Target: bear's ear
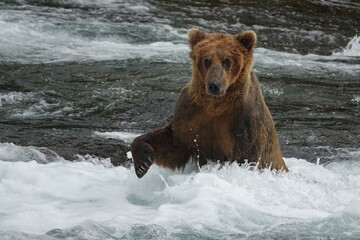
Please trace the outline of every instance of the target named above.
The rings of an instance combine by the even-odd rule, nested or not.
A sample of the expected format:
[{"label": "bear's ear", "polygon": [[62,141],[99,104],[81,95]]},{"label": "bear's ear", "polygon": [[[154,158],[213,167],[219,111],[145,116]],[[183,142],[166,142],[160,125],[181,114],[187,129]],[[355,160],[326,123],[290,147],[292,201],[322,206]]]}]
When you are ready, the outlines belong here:
[{"label": "bear's ear", "polygon": [[243,46],[248,50],[252,50],[254,47],[256,43],[257,37],[255,32],[250,30],[249,30],[241,33],[236,36],[237,39],[241,44]]},{"label": "bear's ear", "polygon": [[193,28],[188,30],[188,41],[190,45],[190,46],[192,50],[195,45],[206,37],[206,35],[202,30],[195,28]]}]

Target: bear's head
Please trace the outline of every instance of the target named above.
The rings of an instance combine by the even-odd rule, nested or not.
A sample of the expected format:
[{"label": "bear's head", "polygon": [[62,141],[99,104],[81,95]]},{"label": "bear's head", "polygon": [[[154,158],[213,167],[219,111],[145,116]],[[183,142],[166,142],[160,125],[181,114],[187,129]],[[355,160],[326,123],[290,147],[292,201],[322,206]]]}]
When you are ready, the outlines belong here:
[{"label": "bear's head", "polygon": [[220,97],[225,95],[228,88],[232,85],[239,81],[245,81],[248,79],[253,63],[253,49],[256,43],[256,34],[252,31],[245,31],[237,35],[231,35],[218,33],[206,34],[201,30],[195,28],[188,30],[188,41],[191,49],[190,56],[193,62],[193,80],[200,81],[202,82],[207,94],[211,96]]}]

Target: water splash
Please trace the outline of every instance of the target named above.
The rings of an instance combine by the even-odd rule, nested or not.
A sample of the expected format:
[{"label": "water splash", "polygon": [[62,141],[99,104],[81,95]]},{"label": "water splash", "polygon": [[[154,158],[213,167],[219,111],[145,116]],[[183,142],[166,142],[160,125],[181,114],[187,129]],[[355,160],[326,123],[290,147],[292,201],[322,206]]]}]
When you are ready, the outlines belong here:
[{"label": "water splash", "polygon": [[360,95],[354,95],[353,99],[351,101],[357,104],[360,104]]},{"label": "water splash", "polygon": [[127,143],[131,143],[135,137],[139,136],[140,134],[140,133],[122,132],[101,132],[95,131],[94,134],[95,135],[106,138],[118,139],[122,140]]},{"label": "water splash", "polygon": [[350,40],[345,48],[340,52],[335,53],[332,55],[348,56],[352,56],[356,57],[360,56],[360,36],[355,35],[351,40]]},{"label": "water splash", "polygon": [[[0,157],[0,221],[1,228],[0,237],[21,236],[28,234],[43,234],[61,238],[70,237],[91,239],[102,238],[125,238],[141,234],[156,235],[157,239],[168,237],[177,239],[196,234],[201,238],[211,237],[216,239],[226,235],[230,240],[240,237],[272,236],[276,238],[287,238],[297,236],[321,236],[325,233],[332,237],[341,238],[346,230],[348,237],[356,238],[360,233],[356,230],[360,220],[358,201],[360,201],[360,165],[358,161],[336,162],[326,166],[313,164],[301,159],[287,158],[285,160],[290,169],[290,173],[276,174],[268,169],[262,172],[248,170],[249,166],[225,165],[220,168],[218,164],[207,165],[198,172],[194,171],[183,173],[170,171],[154,166],[142,180],[137,179],[132,168],[105,166],[102,161],[94,162],[88,155],[83,162],[71,162],[61,161],[43,165],[34,161],[28,162],[5,161]],[[23,150],[15,145],[11,145],[14,150]]]},{"label": "water splash", "polygon": [[43,147],[35,147],[31,146],[25,147],[16,145],[12,143],[0,143],[0,161],[19,162],[26,162],[35,161],[38,163],[48,163],[53,162],[62,161],[65,160],[53,151],[47,148]]}]

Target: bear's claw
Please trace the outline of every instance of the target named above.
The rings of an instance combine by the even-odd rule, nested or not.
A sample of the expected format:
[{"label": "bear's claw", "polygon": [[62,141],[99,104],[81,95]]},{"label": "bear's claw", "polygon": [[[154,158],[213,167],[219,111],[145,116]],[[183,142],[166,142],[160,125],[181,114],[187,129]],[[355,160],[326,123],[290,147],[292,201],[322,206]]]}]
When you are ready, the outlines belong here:
[{"label": "bear's claw", "polygon": [[137,178],[141,178],[145,175],[152,164],[153,163],[148,160],[146,160],[141,163],[139,163],[139,165],[135,167],[136,175],[139,177]]},{"label": "bear's claw", "polygon": [[153,163],[153,158],[155,154],[153,149],[150,145],[146,143],[144,143],[140,144],[141,147],[137,149],[137,151],[135,152],[139,153],[135,155],[134,162],[135,168],[135,172],[138,178],[142,178],[147,172]]}]

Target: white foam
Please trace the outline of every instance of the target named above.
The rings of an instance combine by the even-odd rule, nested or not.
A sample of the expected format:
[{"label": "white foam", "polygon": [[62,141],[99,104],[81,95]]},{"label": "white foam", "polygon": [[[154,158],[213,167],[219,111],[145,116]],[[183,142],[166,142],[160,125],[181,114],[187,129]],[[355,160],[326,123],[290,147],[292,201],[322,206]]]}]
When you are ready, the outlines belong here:
[{"label": "white foam", "polygon": [[108,138],[119,139],[124,141],[127,143],[128,143],[132,142],[134,138],[140,135],[139,133],[123,132],[101,132],[95,131],[94,134],[98,136],[105,137],[103,138]]},{"label": "white foam", "polygon": [[77,160],[74,160],[74,162],[86,162],[91,163],[95,165],[101,165],[108,168],[113,167],[112,163],[110,158],[101,158],[87,154],[86,155],[82,155],[76,154]]},{"label": "white foam", "polygon": [[46,116],[50,116],[54,117],[58,116],[62,116],[65,114],[73,112],[74,109],[71,103],[62,103],[58,102],[50,103],[45,100],[41,98],[40,99],[25,108],[25,109],[21,108],[17,108],[10,111],[11,113],[11,117],[16,118],[37,118]]},{"label": "white foam", "polygon": [[359,104],[360,102],[360,95],[355,95],[352,100],[352,102]]},{"label": "white foam", "polygon": [[142,5],[131,5],[129,6],[128,7],[128,8],[136,12],[142,12],[140,13],[147,12],[151,9],[149,7]]},{"label": "white foam", "polygon": [[109,234],[115,238],[121,238],[143,228],[157,231],[164,236],[181,232],[198,232],[202,234],[251,234],[257,232],[270,231],[278,226],[285,226],[291,224],[310,227],[340,218],[345,214],[351,218],[344,222],[338,221],[336,226],[341,234],[341,228],[349,231],[349,221],[354,225],[358,220],[358,203],[360,199],[360,165],[354,165],[345,173],[332,171],[336,168],[346,168],[350,162],[333,163],[332,167],[317,165],[296,158],[286,158],[286,162],[290,169],[289,173],[276,174],[268,170],[261,173],[235,164],[222,166],[213,164],[204,167],[197,173],[192,171],[184,173],[168,171],[153,165],[143,179],[137,179],[133,170],[122,167],[105,167],[101,164],[85,162],[58,162],[41,165],[34,161],[22,162],[0,161],[0,225],[2,231],[15,231],[15,233],[7,232],[0,232],[0,237],[9,234],[13,236],[20,235],[19,231],[34,234],[42,234],[57,227],[63,230],[55,230],[64,236],[83,237],[87,239],[105,238]]},{"label": "white foam", "polygon": [[[41,17],[30,12],[27,14],[23,12],[9,10],[0,15],[0,46],[1,58],[5,61],[14,61],[24,63],[41,63],[70,61],[113,60],[136,59],[134,58],[146,59],[153,58],[159,61],[182,62],[188,61],[185,52],[189,51],[186,43],[175,43],[168,41],[156,41],[144,44],[129,43],[120,36],[111,35],[93,38],[87,38],[77,34],[76,31],[62,28],[58,28],[59,23],[65,24],[63,19],[57,19],[59,16],[54,13],[54,21],[44,21]],[[152,26],[152,32],[159,31],[159,35],[167,31],[170,35],[178,32],[168,25]],[[105,23],[95,19],[90,19],[82,23],[89,25],[109,27]],[[8,19],[16,19],[11,21]],[[146,28],[151,27],[147,25]]]},{"label": "white foam", "polygon": [[151,6],[147,5],[143,1],[139,0],[136,1],[136,4],[132,3],[132,4],[127,3],[127,1],[111,0],[65,0],[61,0],[62,4],[76,4],[81,6],[92,7],[97,6],[95,7],[115,8],[125,8],[129,10],[131,10],[135,12],[140,12],[140,13],[144,12],[149,11]]},{"label": "white foam", "polygon": [[21,101],[30,99],[34,97],[34,93],[13,92],[8,92],[6,93],[0,93],[0,106],[15,104]]},{"label": "white foam", "polygon": [[352,39],[351,39],[347,45],[342,51],[338,52],[334,52],[333,55],[338,56],[350,56],[359,57],[360,55],[360,36],[355,35]]},{"label": "white foam", "polygon": [[284,89],[283,91],[282,87],[272,86],[271,84],[267,83],[262,83],[262,88],[263,92],[267,95],[267,94],[271,95],[280,96],[284,94]]},{"label": "white foam", "polygon": [[355,199],[351,201],[350,202],[345,208],[343,212],[352,216],[354,216],[360,218],[360,200]]},{"label": "white foam", "polygon": [[256,48],[255,53],[255,71],[274,77],[279,76],[283,77],[286,76],[290,76],[295,77],[302,76],[302,78],[310,78],[313,76],[328,76],[333,77],[334,74],[348,74],[351,76],[358,76],[360,73],[360,64],[352,63],[352,64],[336,61],[340,59],[344,59],[344,56],[335,55],[329,56],[323,56],[311,54],[305,55],[296,54],[276,51],[263,48]]},{"label": "white foam", "polygon": [[60,157],[54,152],[49,149],[30,146],[28,147],[19,146],[12,143],[0,143],[0,161],[21,162],[26,162],[35,161],[39,163],[48,163],[50,162],[64,160]]},{"label": "white foam", "polygon": [[[101,165],[94,165],[90,163],[53,163],[46,165],[38,165],[35,161],[26,163],[20,162],[14,165],[12,163],[0,161],[1,175],[0,173],[1,185],[0,189],[1,195],[1,211],[0,223],[2,230],[10,230],[23,231],[33,233],[43,233],[53,228],[61,226],[70,226],[75,225],[87,219],[106,220],[121,214],[121,208],[124,212],[128,204],[122,201],[123,197],[118,184],[122,177],[121,177],[126,169],[122,168],[113,168],[109,171]],[[23,198],[14,200],[19,197]]]},{"label": "white foam", "polygon": [[[143,59],[151,59],[155,61],[176,62],[184,63],[189,61],[188,56],[189,48],[186,42],[185,29],[175,28],[167,24],[158,24],[152,25],[140,23],[136,26],[144,31],[153,33],[155,39],[160,39],[149,43],[133,43],[129,37],[118,35],[99,35],[99,37],[88,38],[80,35],[73,29],[58,28],[59,23],[64,24],[67,20],[60,17],[54,13],[54,21],[45,21],[35,14],[9,10],[0,17],[0,33],[3,37],[0,41],[0,50],[3,60],[27,63],[41,63],[46,62],[108,60]],[[317,75],[344,73],[355,75],[360,74],[360,64],[341,62],[337,59],[346,59],[350,56],[359,56],[359,37],[355,36],[341,54],[335,53],[331,56],[322,56],[311,54],[305,55],[286,53],[257,47],[255,54],[256,70],[268,74],[274,74],[278,73],[283,75],[310,76]],[[96,19],[87,19],[80,23],[89,28],[102,26],[110,32],[117,28],[115,24]],[[126,4],[126,8],[138,11],[147,11],[148,6]],[[85,1],[74,1],[85,5]],[[92,4],[101,4],[99,0]],[[14,18],[18,21],[9,21]],[[117,1],[109,1],[115,4]]]},{"label": "white foam", "polygon": [[[42,98],[42,92],[27,92],[29,93],[21,92],[8,92],[6,93],[0,93],[0,106],[9,106],[9,113],[12,118],[37,118],[46,116],[50,116],[54,117],[72,113],[74,109],[71,103],[68,102],[62,103],[61,100],[57,100],[50,103]],[[17,107],[11,109],[11,105],[13,105],[17,103]]]}]

